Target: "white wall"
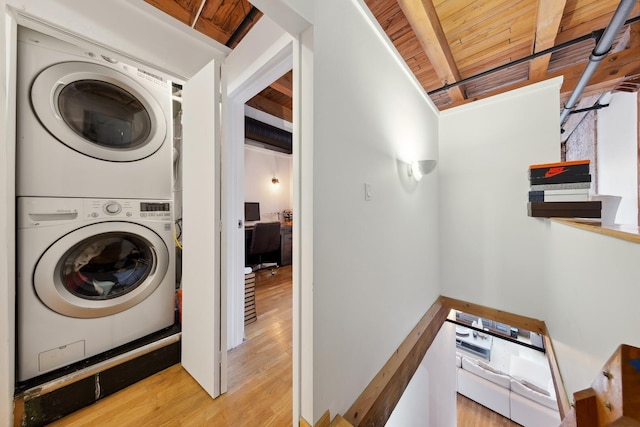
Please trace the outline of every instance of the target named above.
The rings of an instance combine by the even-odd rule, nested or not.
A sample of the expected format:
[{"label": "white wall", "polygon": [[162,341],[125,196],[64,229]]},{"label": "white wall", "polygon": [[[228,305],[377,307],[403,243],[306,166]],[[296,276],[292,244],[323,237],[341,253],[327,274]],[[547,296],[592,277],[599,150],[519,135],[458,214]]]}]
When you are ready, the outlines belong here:
[{"label": "white wall", "polygon": [[314,0],[255,0],[251,3],[266,15],[270,16],[279,26],[291,34],[296,35],[300,34],[306,30],[314,21]]},{"label": "white wall", "polygon": [[621,196],[622,198],[617,212],[616,223],[630,225],[638,225],[638,165],[637,105],[638,93],[630,93],[618,92],[613,95],[608,108],[598,110],[597,119],[597,125],[598,193],[603,194]]},{"label": "white wall", "polygon": [[[292,208],[292,156],[264,149],[244,145],[244,186],[245,202],[260,202],[261,220],[264,222],[283,219],[281,214],[283,210]],[[275,185],[271,182],[274,177],[278,178],[279,184]],[[275,213],[280,213],[280,217],[276,217]]]},{"label": "white wall", "polygon": [[455,342],[455,325],[446,321],[439,332],[411,380],[385,426],[390,427],[420,426],[427,427],[455,427],[457,419],[456,414],[456,378],[455,355],[456,351]]},{"label": "white wall", "polygon": [[441,114],[440,131],[440,219],[442,264],[441,269],[445,295],[543,320],[547,273],[544,256],[546,220],[527,217],[527,207],[529,184],[527,175],[528,165],[560,161],[559,92],[560,80],[556,79],[446,111]]},{"label": "white wall", "polygon": [[[332,415],[345,412],[440,294],[438,243],[438,170],[417,183],[409,179],[406,166],[397,159],[437,159],[438,122],[434,107],[407,75],[405,66],[393,59],[387,40],[379,37],[360,7],[361,1],[328,0],[316,3],[314,28],[313,255],[313,322],[314,328],[313,379],[314,423],[328,408]],[[364,183],[372,184],[372,200],[364,201]]]},{"label": "white wall", "polygon": [[554,223],[547,219],[530,218],[526,216],[528,182],[526,173],[528,164],[559,161],[559,143],[558,80],[540,84],[443,113],[440,128],[441,231],[442,277],[445,295],[544,320],[547,324],[568,394],[583,389],[592,382],[617,346],[623,343],[640,346],[640,335],[638,331],[637,304],[640,294],[636,279],[640,273],[640,245]]},{"label": "white wall", "polygon": [[545,233],[548,237],[545,247],[548,251],[548,289],[543,318],[548,326],[564,382],[570,397],[576,391],[586,388],[599,374],[602,367],[621,343],[640,347],[640,321],[638,315],[638,302],[640,298],[640,288],[637,281],[640,276],[640,245],[563,225],[551,223]]}]

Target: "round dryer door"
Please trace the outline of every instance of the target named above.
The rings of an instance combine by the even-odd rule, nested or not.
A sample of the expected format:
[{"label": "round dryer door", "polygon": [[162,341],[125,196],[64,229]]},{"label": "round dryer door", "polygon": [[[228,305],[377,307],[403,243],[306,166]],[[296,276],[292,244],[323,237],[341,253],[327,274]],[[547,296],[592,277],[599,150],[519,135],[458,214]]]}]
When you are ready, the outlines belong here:
[{"label": "round dryer door", "polygon": [[164,278],[168,268],[169,254],[166,245],[158,235],[144,226],[126,222],[106,222],[87,226],[73,231],[58,240],[46,250],[37,263],[34,274],[34,285],[36,293],[43,303],[51,309],[63,315],[79,318],[91,318],[107,316],[123,311],[141,302],[157,288]]},{"label": "round dryer door", "polygon": [[119,71],[96,64],[81,62],[67,62],[54,65],[44,70],[36,77],[31,90],[31,100],[37,116],[48,131],[60,141],[72,149],[91,157],[108,161],[125,162],[140,160],[149,156],[158,150],[165,141],[167,126],[164,113],[152,94],[137,82]]}]

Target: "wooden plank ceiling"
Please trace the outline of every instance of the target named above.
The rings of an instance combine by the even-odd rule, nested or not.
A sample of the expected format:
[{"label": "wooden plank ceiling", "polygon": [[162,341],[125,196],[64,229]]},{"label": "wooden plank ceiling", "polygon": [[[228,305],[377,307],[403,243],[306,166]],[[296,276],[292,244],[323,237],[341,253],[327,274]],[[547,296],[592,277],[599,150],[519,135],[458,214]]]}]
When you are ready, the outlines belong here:
[{"label": "wooden plank ceiling", "polygon": [[[262,16],[261,12],[246,0],[143,0],[168,14],[176,19],[228,47],[233,49],[242,39]],[[246,103],[247,105],[288,121],[292,122],[292,72],[290,71]]]},{"label": "wooden plank ceiling", "polygon": [[[480,99],[560,75],[564,76],[561,99],[563,105],[575,86],[596,43],[595,37],[576,42],[580,38],[605,28],[616,10],[620,0],[364,0],[373,15],[437,107],[442,110]],[[233,48],[262,15],[247,0],[144,0],[175,18],[214,39]],[[617,39],[609,56],[602,62],[582,96],[590,102],[601,94],[618,87],[637,90],[640,64],[640,4],[638,0]],[[291,121],[291,71],[249,102],[251,106]],[[531,60],[526,60],[530,55],[567,43],[571,45]],[[464,84],[446,87],[464,79]],[[626,79],[637,83],[625,84]]]}]

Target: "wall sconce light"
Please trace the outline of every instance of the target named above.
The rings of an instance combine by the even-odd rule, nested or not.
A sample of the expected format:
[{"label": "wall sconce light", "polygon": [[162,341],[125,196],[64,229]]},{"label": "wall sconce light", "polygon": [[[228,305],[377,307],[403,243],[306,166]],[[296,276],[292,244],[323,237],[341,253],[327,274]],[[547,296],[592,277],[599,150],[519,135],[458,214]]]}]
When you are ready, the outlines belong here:
[{"label": "wall sconce light", "polygon": [[274,178],[276,177],[272,178],[272,181],[271,179],[272,184],[277,185],[279,184],[279,182],[278,178]]},{"label": "wall sconce light", "polygon": [[424,175],[426,175],[433,171],[437,163],[437,160],[422,160],[420,161],[414,161],[408,165],[408,172],[409,176],[414,178],[416,181],[420,181]]}]

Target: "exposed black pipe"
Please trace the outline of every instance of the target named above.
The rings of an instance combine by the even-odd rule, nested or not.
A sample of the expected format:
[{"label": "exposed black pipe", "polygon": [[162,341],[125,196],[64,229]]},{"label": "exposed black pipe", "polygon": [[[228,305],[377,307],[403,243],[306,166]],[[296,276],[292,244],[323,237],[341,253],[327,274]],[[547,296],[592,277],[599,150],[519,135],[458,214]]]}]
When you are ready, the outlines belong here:
[{"label": "exposed black pipe", "polygon": [[260,11],[254,6],[252,6],[249,12],[225,44],[228,47],[233,47],[236,42],[241,37],[243,33],[249,25],[253,23],[254,19],[256,18]]},{"label": "exposed black pipe", "polygon": [[475,75],[441,87],[427,93],[430,95],[451,89],[452,88],[462,85],[494,73],[531,60],[541,56],[547,55],[587,40],[599,38],[599,31],[595,31],[587,35],[565,42],[561,44],[527,56],[480,73]]},{"label": "exposed black pipe", "polygon": [[[541,56],[547,55],[574,45],[581,42],[592,39],[599,40],[604,32],[605,29],[599,29],[587,35],[579,37],[536,53],[527,56],[511,62],[477,74],[450,84],[445,85],[437,89],[431,91],[427,93],[429,96],[462,85],[494,73],[531,60]],[[624,25],[628,25],[640,21],[640,16],[627,20]]]},{"label": "exposed black pipe", "polygon": [[609,104],[602,105],[600,104],[596,104],[590,107],[579,109],[573,110],[568,114],[575,114],[592,111],[593,110],[598,110],[604,108],[609,107]]},{"label": "exposed black pipe", "polygon": [[284,153],[291,154],[292,152],[292,133],[249,117],[245,116],[245,138],[258,142],[265,148]]}]

